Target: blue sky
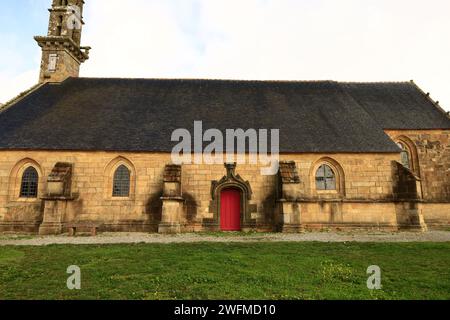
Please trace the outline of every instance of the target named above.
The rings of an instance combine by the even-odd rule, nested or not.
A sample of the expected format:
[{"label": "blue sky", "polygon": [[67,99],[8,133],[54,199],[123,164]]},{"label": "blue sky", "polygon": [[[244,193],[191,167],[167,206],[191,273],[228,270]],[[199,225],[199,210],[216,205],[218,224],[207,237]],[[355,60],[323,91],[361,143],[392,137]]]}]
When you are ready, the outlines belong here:
[{"label": "blue sky", "polygon": [[0,65],[0,72],[12,72],[20,73],[35,67],[35,62],[28,57],[38,54],[40,50],[32,39],[32,35],[45,33],[47,28],[48,20],[48,16],[45,10],[48,8],[48,1],[44,0],[22,0],[16,1],[2,0],[0,3],[0,35],[3,41],[2,52],[3,57],[8,57],[9,63]]},{"label": "blue sky", "polygon": [[[450,110],[450,19],[450,0],[430,0],[426,2],[414,0],[176,0],[87,0],[84,15],[85,25],[82,44],[92,46],[91,59],[81,68],[81,75],[93,77],[200,78],[306,80],[375,81],[406,81],[413,79],[447,110]],[[37,82],[41,51],[32,38],[36,35],[46,35],[50,0],[1,0],[0,5],[0,35],[2,42],[0,73],[0,102],[4,102]]]}]

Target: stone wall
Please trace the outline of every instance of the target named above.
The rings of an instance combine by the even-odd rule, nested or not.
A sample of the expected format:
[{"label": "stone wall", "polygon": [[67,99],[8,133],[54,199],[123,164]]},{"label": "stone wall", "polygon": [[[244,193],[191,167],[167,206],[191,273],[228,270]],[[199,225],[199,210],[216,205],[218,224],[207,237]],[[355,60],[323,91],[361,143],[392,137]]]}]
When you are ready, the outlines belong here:
[{"label": "stone wall", "polygon": [[307,230],[313,230],[330,229],[345,230],[358,228],[369,229],[377,229],[390,230],[394,231],[399,229],[396,204],[392,202],[361,201],[363,200],[351,201],[347,200],[341,201],[305,201],[296,202],[284,201],[280,203],[282,214],[278,223],[279,231],[288,232],[297,232]]},{"label": "stone wall", "polygon": [[[160,219],[164,167],[171,162],[169,154],[86,152],[0,152],[0,179],[1,183],[0,196],[0,219],[6,221],[17,207],[37,207],[41,200],[25,200],[19,198],[20,172],[28,165],[33,164],[40,173],[40,197],[44,196],[46,188],[46,179],[57,162],[73,163],[72,193],[77,197],[68,210],[66,220],[78,220],[101,221],[112,228],[117,229],[140,228],[146,230],[153,230]],[[365,155],[334,155],[333,159],[342,166],[345,176],[345,194],[348,199],[390,199],[392,192],[390,161],[398,158],[398,154],[388,155]],[[211,182],[222,178],[227,173],[223,165],[183,165],[182,187],[187,206],[186,220],[194,227],[200,228],[204,219],[212,218],[214,213],[210,212],[211,202]],[[277,195],[277,176],[261,176],[260,171],[261,167],[256,165],[238,165],[236,171],[244,179],[249,181],[253,192],[251,203],[255,204],[256,210],[252,215],[259,225],[268,227],[273,224]],[[310,180],[313,174],[312,169],[323,156],[312,154],[308,155],[286,155],[281,158],[294,160],[298,166],[301,182],[295,193],[299,198],[334,198],[339,195],[327,194],[316,194]],[[132,187],[130,199],[114,199],[111,195],[113,173],[118,166],[124,163],[129,167],[132,173]],[[33,220],[34,214],[29,216],[26,220]]]},{"label": "stone wall", "polygon": [[448,229],[448,226],[450,226],[450,203],[424,203],[423,206],[423,215],[425,223],[431,228],[440,228],[444,227]]},{"label": "stone wall", "polygon": [[[61,47],[51,47],[43,49],[42,54],[40,77],[39,82],[61,82],[65,80],[69,77],[78,77],[80,68],[80,62],[67,50]],[[49,62],[49,58],[52,54],[57,56],[56,69],[52,71],[48,71]]]},{"label": "stone wall", "polygon": [[[19,188],[21,176],[24,167],[31,165],[37,167],[40,177],[39,198],[45,196],[47,178],[57,162],[67,162],[73,164],[72,193],[75,199],[69,206],[66,214],[65,221],[100,221],[110,230],[148,231],[157,230],[158,220],[161,213],[160,198],[162,193],[164,165],[170,162],[170,155],[155,154],[151,155],[139,154],[125,154],[123,158],[117,153],[93,152],[0,152],[0,221],[11,221],[12,207],[16,212],[18,207],[28,207],[33,206],[37,209],[42,200],[19,199]],[[112,198],[112,177],[116,168],[125,163],[131,171],[131,193],[129,198]],[[26,217],[20,217],[26,220],[31,220],[37,213],[30,214]]]},{"label": "stone wall", "polygon": [[416,174],[421,178],[422,182],[423,196],[426,201],[439,202],[450,202],[450,130],[438,130],[416,131],[411,130],[401,131],[387,131],[388,135],[395,140],[404,139],[411,141],[414,145],[412,146],[416,149],[417,155],[413,157],[413,161],[417,161],[416,167]]},{"label": "stone wall", "polygon": [[[21,174],[30,164],[36,168],[40,177],[39,198],[45,197],[48,176],[57,162],[73,163],[73,169],[71,190],[73,199],[66,206],[63,223],[78,221],[94,221],[102,224],[103,230],[120,231],[146,231],[157,232],[161,217],[165,166],[171,163],[170,154],[152,153],[78,152],[0,151],[0,230],[18,230],[17,226],[27,224],[22,230],[33,231],[42,222],[43,206],[41,199],[19,199]],[[290,207],[284,210],[293,210],[302,223],[312,226],[382,227],[395,228],[396,206],[394,202],[392,163],[401,159],[399,154],[288,154],[280,156],[281,160],[295,162],[300,180],[285,190],[280,188],[278,176],[261,176],[260,165],[237,165],[236,173],[250,184],[252,192],[248,207],[249,219],[255,220],[257,230],[272,231],[278,227],[282,210],[279,199],[290,201]],[[207,222],[213,220],[216,213],[211,193],[212,182],[222,179],[227,173],[223,164],[211,165],[183,165],[181,185],[186,210],[182,216],[182,231],[206,230]],[[315,171],[323,163],[330,164],[337,173],[340,188],[336,191],[315,191]],[[131,171],[131,192],[129,198],[112,198],[112,182],[115,169],[124,164]],[[441,212],[434,208],[430,215],[424,214],[434,221],[448,221],[449,206],[443,206]]]}]

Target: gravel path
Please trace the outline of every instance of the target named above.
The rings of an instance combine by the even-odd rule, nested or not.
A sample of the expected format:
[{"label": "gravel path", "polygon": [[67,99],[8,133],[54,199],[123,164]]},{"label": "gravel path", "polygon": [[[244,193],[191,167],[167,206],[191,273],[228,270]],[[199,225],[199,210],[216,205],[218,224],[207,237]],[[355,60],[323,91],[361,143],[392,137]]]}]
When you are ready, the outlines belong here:
[{"label": "gravel path", "polygon": [[11,235],[0,235],[0,246],[12,245],[17,246],[42,246],[56,244],[78,244],[82,245],[99,244],[122,244],[145,243],[182,243],[205,242],[259,242],[263,241],[274,242],[310,242],[314,241],[321,242],[450,242],[450,231],[430,231],[425,233],[411,232],[388,233],[386,232],[317,232],[294,234],[282,234],[278,233],[268,234],[250,234],[246,235],[240,234],[193,234],[165,235],[141,233],[103,233],[95,237],[69,237],[65,235],[61,236],[47,236],[43,237],[35,236]]}]

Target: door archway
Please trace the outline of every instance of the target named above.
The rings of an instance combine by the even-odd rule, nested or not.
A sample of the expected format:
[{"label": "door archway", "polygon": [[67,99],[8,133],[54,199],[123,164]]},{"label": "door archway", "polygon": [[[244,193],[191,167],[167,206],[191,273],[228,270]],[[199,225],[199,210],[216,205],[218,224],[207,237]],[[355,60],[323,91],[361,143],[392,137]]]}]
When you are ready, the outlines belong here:
[{"label": "door archway", "polygon": [[[236,209],[238,200],[240,209],[239,214],[240,225],[238,229],[237,222],[232,229],[245,230],[256,227],[256,219],[252,219],[252,213],[257,212],[257,206],[253,204],[249,204],[252,198],[252,190],[249,182],[242,179],[240,175],[235,172],[236,164],[224,164],[228,174],[218,181],[212,181],[211,188],[211,195],[210,212],[214,214],[212,219],[204,220],[205,225],[212,226],[213,230],[222,231],[221,206],[222,208],[222,191],[226,193],[225,197],[230,198]],[[237,209],[234,210],[233,221],[237,221]],[[235,190],[233,192],[227,190]]]},{"label": "door archway", "polygon": [[221,231],[241,231],[242,211],[242,207],[241,200],[242,198],[240,190],[235,188],[228,188],[222,190],[220,196],[220,225]]}]

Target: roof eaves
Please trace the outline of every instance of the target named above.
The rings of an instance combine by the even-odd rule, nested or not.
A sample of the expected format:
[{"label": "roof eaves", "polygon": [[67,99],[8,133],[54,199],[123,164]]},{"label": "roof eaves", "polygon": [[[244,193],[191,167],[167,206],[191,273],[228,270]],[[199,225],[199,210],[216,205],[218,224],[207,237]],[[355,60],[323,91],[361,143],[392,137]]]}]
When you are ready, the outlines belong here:
[{"label": "roof eaves", "polygon": [[20,94],[4,104],[4,105],[0,107],[0,113],[4,112],[5,111],[13,106],[17,103],[25,98],[46,84],[47,83],[38,83],[27,90],[21,93]]}]

